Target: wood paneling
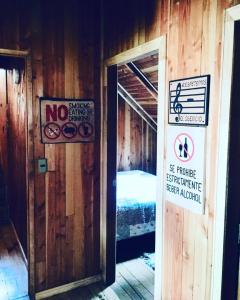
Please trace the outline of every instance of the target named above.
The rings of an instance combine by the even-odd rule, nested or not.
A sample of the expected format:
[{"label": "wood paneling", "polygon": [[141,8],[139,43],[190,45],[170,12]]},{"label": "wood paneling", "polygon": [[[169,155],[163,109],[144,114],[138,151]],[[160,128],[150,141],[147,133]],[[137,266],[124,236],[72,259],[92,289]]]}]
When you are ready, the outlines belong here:
[{"label": "wood paneling", "polygon": [[120,97],[118,97],[118,134],[117,167],[118,171],[123,171],[136,169],[145,171],[156,175],[156,148],[157,138],[156,133],[135,111]]},{"label": "wood paneling", "polygon": [[[50,1],[10,0],[1,3],[0,18],[0,48],[23,50],[30,50],[32,58],[33,76],[33,123],[35,171],[34,175],[35,189],[35,246],[36,290],[40,291],[61,284],[91,276],[100,272],[99,259],[99,217],[100,213],[99,194],[100,160],[99,151],[100,125],[99,81],[100,51],[99,46],[100,32],[100,0],[80,1],[75,0],[61,1]],[[161,0],[123,0],[116,3],[112,1],[103,1],[104,24],[104,59],[158,37],[162,34],[168,35],[167,52],[168,61],[167,68],[168,80],[202,74],[211,74],[211,89],[209,126],[207,130],[206,191],[206,211],[204,216],[197,216],[166,202],[165,218],[163,295],[171,299],[195,298],[210,299],[211,289],[213,230],[215,207],[215,186],[209,183],[215,181],[218,113],[219,109],[219,91],[223,11],[227,7],[236,4],[240,1],[194,0],[169,1]],[[96,141],[92,144],[60,145],[45,146],[40,143],[39,116],[39,96],[95,98],[96,114]],[[48,157],[50,171],[46,174],[37,174],[37,159],[41,157]],[[136,118],[128,115],[129,120],[137,124]],[[131,136],[131,130],[126,132],[126,136]],[[139,129],[135,126],[135,137]],[[131,145],[128,151],[135,151]],[[172,288],[173,281],[176,288]]]},{"label": "wood paneling", "polygon": [[25,253],[27,256],[27,196],[26,173],[26,118],[27,114],[26,107],[26,87],[25,74],[24,70],[20,70],[20,84],[16,84],[14,81],[14,70],[7,70],[7,87],[6,85],[7,93],[7,161],[8,159],[7,168],[7,196],[10,207],[10,215]]},{"label": "wood paneling", "polygon": [[[100,105],[99,98],[100,90],[99,86],[100,78],[100,51],[99,47],[100,31],[100,2],[93,0],[87,2],[74,0],[66,1],[33,1],[27,0],[19,1],[12,0],[1,3],[0,22],[0,48],[23,50],[30,50],[32,58],[33,84],[33,112],[27,112],[33,115],[34,153],[35,171],[34,175],[35,195],[35,290],[40,291],[94,275],[100,273],[99,258],[99,239],[100,213],[99,194],[100,134],[99,127]],[[94,143],[88,144],[76,144],[44,145],[40,143],[39,102],[39,96],[86,98],[91,98],[95,100],[96,116],[96,139]],[[37,159],[41,157],[47,157],[49,171],[45,174],[39,174],[37,168]]]},{"label": "wood paneling", "polygon": [[[156,84],[157,86],[157,78],[158,74],[157,70],[158,66],[158,54],[156,60],[152,54],[152,59],[149,63],[150,67],[150,72],[146,72],[144,67],[147,63],[144,63],[144,59],[134,62],[134,65],[131,61],[129,68],[129,64],[123,64],[118,67],[118,82],[133,98],[146,112],[156,123],[157,119],[157,88],[153,85]],[[156,71],[151,71],[153,67]],[[136,67],[138,64],[141,68]],[[140,75],[139,77],[139,73],[144,75],[145,76]],[[154,80],[151,82],[150,78]],[[143,73],[145,70],[145,74]],[[145,58],[148,59],[149,57]],[[141,78],[147,78],[145,79]]]},{"label": "wood paneling", "polygon": [[0,161],[1,169],[5,174],[5,179],[6,181],[7,161],[8,163],[7,154],[7,92],[6,85],[7,87],[6,80],[6,70],[4,69],[0,69],[0,120]]},{"label": "wood paneling", "polygon": [[[24,66],[24,60],[19,60],[21,65],[12,60],[1,57],[1,65],[2,69],[0,69],[1,79],[0,93],[1,101],[1,113],[0,156],[1,158],[0,163],[3,174],[4,182],[0,183],[4,186],[5,192],[6,202],[10,209],[10,213],[9,215],[14,225],[23,249],[27,256],[27,197],[26,174],[26,87],[25,72],[22,66]],[[20,77],[18,85],[15,83],[14,68],[18,68],[20,72],[19,77]],[[6,209],[6,213],[8,216],[8,212]]]},{"label": "wood paneling", "polygon": [[[209,124],[207,128],[206,165],[206,207],[204,215],[196,215],[166,201],[164,217],[164,236],[163,279],[163,290],[162,295],[163,299],[210,299],[212,287],[211,279],[213,268],[212,256],[213,252],[213,234],[216,199],[216,187],[215,183],[216,175],[216,164],[218,136],[219,102],[222,31],[224,9],[239,3],[239,1],[182,0],[178,1],[173,0],[167,1],[163,0],[143,1],[121,1],[116,10],[113,3],[104,3],[104,55],[106,59],[147,41],[167,33],[167,81],[180,78],[204,74],[211,74],[210,113]],[[126,21],[131,19],[131,23]],[[117,34],[118,30],[122,32]],[[137,37],[141,37],[141,41]]]}]

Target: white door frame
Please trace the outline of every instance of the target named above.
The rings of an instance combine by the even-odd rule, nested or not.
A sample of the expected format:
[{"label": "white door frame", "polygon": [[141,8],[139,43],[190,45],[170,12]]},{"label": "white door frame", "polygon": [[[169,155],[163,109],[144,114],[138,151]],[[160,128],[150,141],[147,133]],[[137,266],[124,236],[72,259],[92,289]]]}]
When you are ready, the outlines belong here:
[{"label": "white door frame", "polygon": [[122,64],[149,54],[152,52],[158,51],[159,55],[158,72],[158,130],[157,134],[158,138],[157,157],[157,173],[158,179],[157,194],[158,194],[156,206],[156,250],[159,258],[156,262],[155,281],[155,297],[161,299],[162,271],[163,235],[163,190],[164,173],[163,169],[164,155],[164,149],[163,147],[165,138],[164,134],[165,126],[165,113],[167,105],[165,100],[166,94],[165,90],[166,84],[166,37],[163,36],[119,54],[106,60],[103,65],[102,70],[102,90],[101,113],[102,117],[101,124],[101,200],[101,222],[100,226],[101,258],[101,267],[103,279],[104,281],[106,277],[106,244],[107,238],[106,234],[107,230],[106,225],[106,198],[107,170],[107,98],[106,94],[107,86],[107,67],[115,65]]},{"label": "white door frame", "polygon": [[222,274],[223,262],[224,231],[225,223],[225,216],[227,193],[228,163],[228,152],[230,121],[231,90],[232,81],[233,61],[234,28],[234,25],[236,21],[240,20],[240,5],[225,10],[224,30],[222,52],[221,86],[220,107],[219,130],[218,155],[217,162],[217,178],[216,201],[216,216],[214,230],[213,261],[213,270],[212,299],[217,300],[221,299]]}]

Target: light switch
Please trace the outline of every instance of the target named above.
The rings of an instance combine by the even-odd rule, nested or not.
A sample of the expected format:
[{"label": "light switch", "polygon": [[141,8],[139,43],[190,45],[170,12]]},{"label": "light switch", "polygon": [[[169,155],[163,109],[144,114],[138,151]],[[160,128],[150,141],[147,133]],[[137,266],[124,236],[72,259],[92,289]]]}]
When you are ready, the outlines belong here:
[{"label": "light switch", "polygon": [[38,159],[38,172],[41,173],[46,173],[47,171],[47,159],[45,158],[42,158]]}]

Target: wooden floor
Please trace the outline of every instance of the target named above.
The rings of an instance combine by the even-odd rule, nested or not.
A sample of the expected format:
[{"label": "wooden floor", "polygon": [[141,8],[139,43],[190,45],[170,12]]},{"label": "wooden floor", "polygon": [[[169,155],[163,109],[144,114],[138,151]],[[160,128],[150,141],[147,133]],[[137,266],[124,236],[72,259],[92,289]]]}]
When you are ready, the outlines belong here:
[{"label": "wooden floor", "polygon": [[46,299],[53,300],[88,300],[92,299],[97,300],[139,300],[139,299],[146,300],[153,300],[154,282],[154,273],[142,260],[138,259],[134,259],[126,262],[121,263],[117,265],[117,271],[116,282],[112,286],[105,289],[101,283],[97,283],[84,287],[73,290],[60,295],[57,295]]},{"label": "wooden floor", "polygon": [[9,226],[0,226],[0,300],[24,300],[29,299],[27,295],[27,270],[22,257],[12,226],[8,225]]},{"label": "wooden floor", "polygon": [[[134,259],[121,263],[117,264],[116,282],[111,287],[105,288],[102,283],[97,283],[70,291],[47,299],[52,300],[86,300],[90,299],[113,300],[136,300],[140,299],[153,300],[154,283],[154,273],[152,269],[145,264],[143,260],[139,259]],[[27,291],[27,270],[21,255],[21,252],[12,228],[11,226],[0,226],[0,300],[28,300]]]}]

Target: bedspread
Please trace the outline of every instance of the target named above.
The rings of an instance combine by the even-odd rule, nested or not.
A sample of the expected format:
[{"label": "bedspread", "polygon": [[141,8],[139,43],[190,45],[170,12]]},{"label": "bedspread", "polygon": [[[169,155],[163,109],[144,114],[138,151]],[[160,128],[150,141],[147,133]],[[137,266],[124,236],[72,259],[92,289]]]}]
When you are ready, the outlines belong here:
[{"label": "bedspread", "polygon": [[132,237],[141,235],[146,233],[155,231],[155,214],[156,192],[156,176],[139,170],[135,170],[133,171],[125,171],[117,173],[117,240],[120,240]]}]

